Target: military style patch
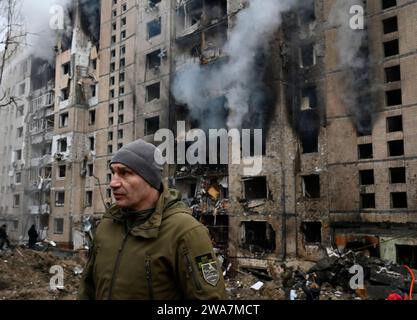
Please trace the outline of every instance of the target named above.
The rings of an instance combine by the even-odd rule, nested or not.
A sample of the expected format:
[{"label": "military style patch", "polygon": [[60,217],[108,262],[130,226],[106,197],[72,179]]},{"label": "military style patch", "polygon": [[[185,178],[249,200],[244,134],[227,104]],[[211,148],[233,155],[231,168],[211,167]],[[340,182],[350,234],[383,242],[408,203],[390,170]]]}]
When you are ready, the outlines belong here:
[{"label": "military style patch", "polygon": [[207,254],[202,256],[196,257],[197,267],[201,270],[204,280],[209,284],[213,286],[216,286],[220,278],[217,262],[213,259],[211,254]]}]

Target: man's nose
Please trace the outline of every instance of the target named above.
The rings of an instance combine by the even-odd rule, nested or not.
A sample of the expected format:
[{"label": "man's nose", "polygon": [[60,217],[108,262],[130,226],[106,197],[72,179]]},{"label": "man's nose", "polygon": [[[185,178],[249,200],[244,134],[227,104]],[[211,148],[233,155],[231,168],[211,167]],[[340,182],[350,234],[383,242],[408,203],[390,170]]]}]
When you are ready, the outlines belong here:
[{"label": "man's nose", "polygon": [[121,182],[119,178],[118,178],[116,174],[114,175],[113,175],[111,180],[110,183],[110,187],[113,188],[119,188],[121,186]]}]

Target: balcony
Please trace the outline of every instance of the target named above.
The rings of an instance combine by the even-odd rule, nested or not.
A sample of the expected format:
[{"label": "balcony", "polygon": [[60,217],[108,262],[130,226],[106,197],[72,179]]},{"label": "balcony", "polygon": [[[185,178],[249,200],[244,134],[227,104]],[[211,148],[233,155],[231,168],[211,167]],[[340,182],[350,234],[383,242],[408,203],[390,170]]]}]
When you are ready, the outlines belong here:
[{"label": "balcony", "polygon": [[37,98],[32,100],[32,111],[35,112],[36,112],[44,108],[49,107],[53,105],[54,97],[53,93],[51,92],[49,92]]},{"label": "balcony", "polygon": [[31,159],[31,164],[30,162],[31,167],[41,167],[47,165],[52,164],[52,160],[53,160],[51,155],[49,154],[48,154],[41,157]]},{"label": "balcony", "polygon": [[50,213],[50,206],[47,204],[42,204],[44,205],[36,206],[29,206],[29,211],[31,215],[49,215]]}]

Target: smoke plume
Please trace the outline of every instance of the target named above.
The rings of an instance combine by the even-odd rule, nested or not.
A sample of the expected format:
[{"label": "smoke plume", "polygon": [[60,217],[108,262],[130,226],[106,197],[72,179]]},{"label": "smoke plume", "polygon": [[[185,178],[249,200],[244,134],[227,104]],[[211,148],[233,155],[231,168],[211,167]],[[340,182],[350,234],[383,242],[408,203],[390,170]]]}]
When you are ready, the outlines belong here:
[{"label": "smoke plume", "polygon": [[330,26],[337,27],[337,36],[336,47],[338,52],[339,64],[344,73],[341,93],[343,101],[347,107],[354,120],[358,132],[362,134],[369,133],[372,129],[372,122],[373,106],[372,108],[369,87],[369,62],[367,48],[367,34],[365,30],[356,29],[352,29],[349,23],[352,17],[350,13],[350,8],[354,5],[358,5],[363,6],[363,1],[359,0],[337,0],[330,14],[329,19]]},{"label": "smoke plume", "polygon": [[[71,22],[68,16],[66,8],[71,5],[71,0],[44,0],[40,1],[32,0],[22,0],[21,14],[27,35],[26,39],[27,45],[27,52],[39,58],[52,62],[54,57],[54,53],[53,49],[56,44],[58,34],[67,33],[72,32]],[[50,27],[50,22],[53,16],[50,11],[53,6],[61,6],[64,10],[64,30],[55,30]]]},{"label": "smoke plume", "polygon": [[[259,88],[262,81],[257,69],[257,61],[260,53],[265,52],[272,35],[276,32],[282,21],[281,14],[290,9],[296,4],[297,0],[249,0],[249,5],[237,14],[236,23],[232,29],[229,39],[223,49],[228,57],[228,61],[216,67],[208,66],[203,66],[198,63],[187,64],[175,77],[173,87],[173,94],[177,101],[188,105],[191,116],[195,119],[200,119],[206,112],[208,97],[224,95],[228,103],[228,115],[227,124],[228,128],[240,128],[243,120],[248,111],[256,112],[251,105],[251,101]],[[211,120],[204,118],[205,122]]]}]

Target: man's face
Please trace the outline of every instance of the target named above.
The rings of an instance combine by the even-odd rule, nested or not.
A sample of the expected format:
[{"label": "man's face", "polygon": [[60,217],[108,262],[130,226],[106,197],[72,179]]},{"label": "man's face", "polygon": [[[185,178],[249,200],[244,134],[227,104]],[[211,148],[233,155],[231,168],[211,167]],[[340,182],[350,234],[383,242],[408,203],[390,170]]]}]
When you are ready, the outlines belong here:
[{"label": "man's face", "polygon": [[120,208],[125,209],[140,210],[141,204],[147,197],[150,192],[152,187],[141,177],[128,167],[119,163],[115,163],[110,166],[113,175],[110,184],[116,204]]}]

